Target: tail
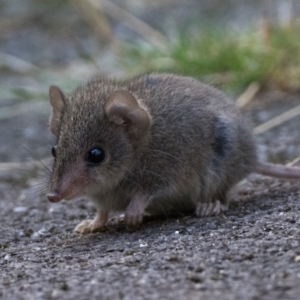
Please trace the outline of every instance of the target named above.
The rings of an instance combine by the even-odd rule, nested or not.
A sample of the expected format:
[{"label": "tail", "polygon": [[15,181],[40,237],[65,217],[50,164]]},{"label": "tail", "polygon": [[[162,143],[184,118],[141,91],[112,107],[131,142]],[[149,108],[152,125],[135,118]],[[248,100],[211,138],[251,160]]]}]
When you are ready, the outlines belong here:
[{"label": "tail", "polygon": [[278,178],[293,179],[300,179],[300,167],[289,167],[284,165],[261,162],[258,162],[256,166],[255,172],[260,174]]}]

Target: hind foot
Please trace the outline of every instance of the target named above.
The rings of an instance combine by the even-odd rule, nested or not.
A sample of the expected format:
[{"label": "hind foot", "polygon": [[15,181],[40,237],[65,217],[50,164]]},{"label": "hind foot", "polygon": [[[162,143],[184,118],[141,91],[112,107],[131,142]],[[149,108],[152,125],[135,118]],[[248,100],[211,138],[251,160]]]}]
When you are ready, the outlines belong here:
[{"label": "hind foot", "polygon": [[199,202],[198,201],[195,213],[197,217],[205,217],[214,215],[218,215],[222,212],[226,211],[228,209],[228,205],[224,204],[222,204],[219,200],[215,200],[217,201],[207,203]]}]

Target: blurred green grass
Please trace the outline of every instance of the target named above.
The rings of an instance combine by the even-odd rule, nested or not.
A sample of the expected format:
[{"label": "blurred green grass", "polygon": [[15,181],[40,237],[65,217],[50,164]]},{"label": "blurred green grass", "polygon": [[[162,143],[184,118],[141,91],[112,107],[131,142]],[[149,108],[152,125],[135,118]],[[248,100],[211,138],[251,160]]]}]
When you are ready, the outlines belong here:
[{"label": "blurred green grass", "polygon": [[[226,24],[201,24],[193,22],[180,30],[172,29],[172,38],[163,38],[162,45],[154,46],[158,43],[151,43],[151,38],[146,39],[138,38],[128,41],[125,37],[116,39],[116,43],[110,43],[103,38],[103,34],[100,29],[96,30],[91,22],[86,24],[94,32],[96,44],[99,50],[93,54],[78,55],[78,58],[68,65],[56,66],[47,68],[37,67],[12,56],[7,55],[13,60],[10,65],[9,61],[0,69],[1,73],[8,78],[1,88],[0,94],[1,98],[10,98],[31,100],[48,99],[47,91],[50,84],[57,84],[63,87],[66,92],[73,90],[77,85],[99,73],[103,75],[110,69],[117,78],[128,78],[148,72],[169,72],[196,77],[205,82],[213,85],[235,96],[245,90],[251,83],[255,82],[259,84],[260,88],[277,88],[291,92],[300,89],[300,19],[295,19],[289,25],[283,26],[276,23],[272,23],[267,20],[259,26],[255,25],[245,30],[234,30]],[[102,36],[104,43],[98,42]],[[70,24],[66,28],[71,32]],[[106,47],[104,56],[103,43]],[[102,70],[105,65],[106,72]],[[75,41],[70,37],[71,42]],[[13,80],[9,80],[10,76]]]},{"label": "blurred green grass", "polygon": [[169,43],[165,50],[139,44],[127,48],[123,64],[133,74],[138,74],[146,72],[170,72],[193,76],[232,92],[237,93],[242,91],[253,82],[257,82],[263,87],[276,86],[282,89],[295,90],[300,89],[300,24],[295,24],[286,28],[278,25],[270,25],[266,28],[252,29],[240,32],[235,32],[219,27],[198,26],[199,30],[193,30],[193,34],[188,30],[180,32],[175,40]]}]

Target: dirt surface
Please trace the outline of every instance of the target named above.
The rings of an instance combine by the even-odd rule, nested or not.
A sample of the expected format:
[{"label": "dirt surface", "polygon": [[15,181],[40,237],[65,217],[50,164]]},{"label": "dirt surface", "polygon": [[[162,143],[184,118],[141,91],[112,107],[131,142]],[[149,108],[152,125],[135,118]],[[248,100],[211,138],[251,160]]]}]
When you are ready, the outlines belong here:
[{"label": "dirt surface", "polygon": [[[91,203],[84,200],[54,204],[47,202],[41,183],[48,172],[29,169],[19,170],[14,167],[7,171],[2,164],[0,190],[0,223],[2,228],[0,238],[0,298],[5,299],[229,299],[299,299],[300,287],[300,202],[299,198],[300,190],[298,183],[252,175],[241,183],[233,193],[233,203],[224,215],[199,219],[193,216],[175,218],[147,220],[137,232],[127,232],[123,225],[111,224],[105,232],[83,236],[73,233],[74,227],[82,220],[93,215],[95,211]],[[44,109],[26,112],[12,119],[1,121],[1,138],[2,152],[7,152],[7,159],[17,160],[26,157],[22,144],[32,153],[49,154],[51,147],[51,138],[47,131],[48,110]],[[290,160],[300,154],[300,141],[298,131],[300,118],[296,118],[258,137],[260,156],[283,162]],[[260,123],[279,113],[300,103],[300,95],[289,96],[273,92],[261,96],[245,111],[256,123]],[[12,132],[10,139],[6,139],[8,128],[13,128],[14,124],[20,124]]]}]

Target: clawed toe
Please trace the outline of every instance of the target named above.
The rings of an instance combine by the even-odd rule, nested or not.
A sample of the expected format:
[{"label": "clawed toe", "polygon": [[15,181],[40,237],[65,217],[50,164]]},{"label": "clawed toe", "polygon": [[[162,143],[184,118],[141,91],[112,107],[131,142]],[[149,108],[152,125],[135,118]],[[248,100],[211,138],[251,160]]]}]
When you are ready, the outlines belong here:
[{"label": "clawed toe", "polygon": [[104,226],[97,226],[97,224],[95,224],[94,220],[84,220],[76,226],[74,231],[81,234],[87,234],[96,232],[100,231],[104,229]]},{"label": "clawed toe", "polygon": [[124,221],[126,225],[126,228],[131,231],[136,230],[141,224],[143,220],[143,214],[127,214],[129,213],[125,214]]},{"label": "clawed toe", "polygon": [[198,203],[196,208],[196,212],[195,212],[197,217],[205,217],[215,215],[217,215],[226,210],[227,210],[227,206],[222,204],[221,203],[218,199],[214,202],[204,203],[200,202]]}]

